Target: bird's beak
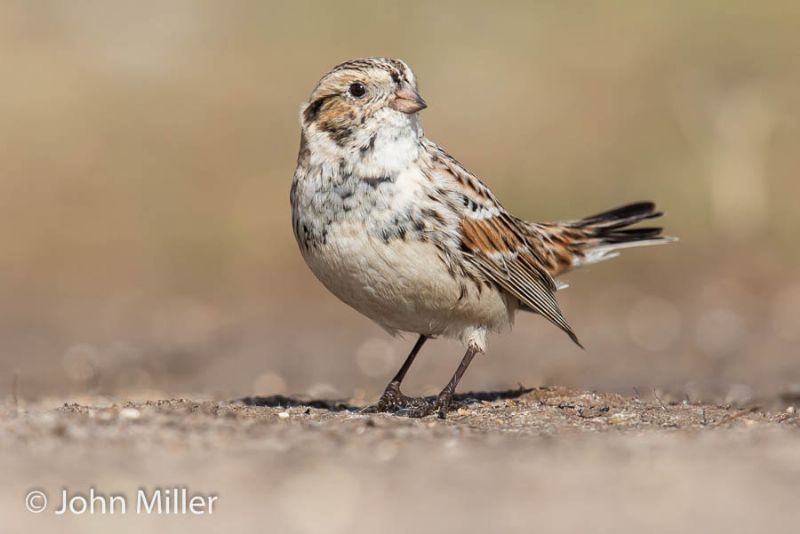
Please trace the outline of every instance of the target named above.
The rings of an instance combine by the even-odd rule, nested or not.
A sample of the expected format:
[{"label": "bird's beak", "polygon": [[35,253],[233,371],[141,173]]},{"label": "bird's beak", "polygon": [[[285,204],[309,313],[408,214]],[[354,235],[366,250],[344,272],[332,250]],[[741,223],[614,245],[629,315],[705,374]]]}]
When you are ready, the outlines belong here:
[{"label": "bird's beak", "polygon": [[396,98],[390,103],[390,107],[395,110],[408,114],[413,114],[426,108],[427,104],[415,89],[405,82],[394,94]]}]

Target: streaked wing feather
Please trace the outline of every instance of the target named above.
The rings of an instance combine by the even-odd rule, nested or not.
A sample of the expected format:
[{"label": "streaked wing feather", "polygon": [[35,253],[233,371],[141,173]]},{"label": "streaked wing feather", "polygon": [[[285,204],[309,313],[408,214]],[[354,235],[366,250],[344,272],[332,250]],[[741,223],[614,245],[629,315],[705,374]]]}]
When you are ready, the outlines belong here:
[{"label": "streaked wing feather", "polygon": [[526,229],[528,224],[507,213],[488,188],[477,178],[439,147],[430,142],[428,148],[433,157],[435,175],[448,177],[450,191],[464,198],[460,228],[461,247],[467,259],[487,278],[519,301],[525,307],[542,315],[564,331],[577,345],[582,346],[561,312],[555,297],[557,284],[546,268],[546,263],[540,252],[541,244],[530,243],[531,235]]},{"label": "streaked wing feather", "polygon": [[[500,252],[479,247],[469,248],[468,259],[489,279],[518,300],[526,307],[542,315],[564,331],[576,344],[581,345],[574,332],[564,318],[555,298],[556,284],[550,275],[540,267],[525,245],[513,252]],[[486,229],[482,223],[479,227]],[[486,237],[483,242],[490,241]],[[476,221],[472,221],[473,228]]]}]

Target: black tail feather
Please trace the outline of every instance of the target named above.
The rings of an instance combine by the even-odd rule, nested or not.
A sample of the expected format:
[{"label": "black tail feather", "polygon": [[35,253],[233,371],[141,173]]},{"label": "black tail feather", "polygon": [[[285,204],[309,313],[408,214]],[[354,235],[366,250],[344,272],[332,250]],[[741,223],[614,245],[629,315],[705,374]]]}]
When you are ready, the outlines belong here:
[{"label": "black tail feather", "polygon": [[643,201],[629,204],[593,215],[577,221],[577,226],[584,230],[590,239],[596,240],[594,246],[606,244],[615,244],[651,240],[657,240],[661,238],[662,227],[629,228],[630,226],[642,221],[660,217],[663,213],[656,210],[655,203],[647,201]]},{"label": "black tail feather", "polygon": [[558,263],[551,271],[552,276],[557,276],[574,268],[616,257],[620,250],[627,248],[662,244],[676,241],[676,238],[662,235],[662,228],[653,226],[631,227],[639,222],[660,217],[664,214],[656,209],[655,203],[644,201],[629,204],[581,219],[540,225],[551,232],[551,247],[564,247],[559,257],[569,256],[569,261]]},{"label": "black tail feather", "polygon": [[624,229],[620,230],[606,231],[608,229],[603,229],[598,232],[598,237],[600,237],[604,243],[619,243],[659,238],[663,229],[659,227],[641,227],[643,228]]},{"label": "black tail feather", "polygon": [[660,217],[663,213],[656,210],[655,203],[648,201],[643,201],[626,205],[590,216],[580,220],[579,225],[586,227],[604,228],[610,230],[620,228],[634,224],[641,221]]}]

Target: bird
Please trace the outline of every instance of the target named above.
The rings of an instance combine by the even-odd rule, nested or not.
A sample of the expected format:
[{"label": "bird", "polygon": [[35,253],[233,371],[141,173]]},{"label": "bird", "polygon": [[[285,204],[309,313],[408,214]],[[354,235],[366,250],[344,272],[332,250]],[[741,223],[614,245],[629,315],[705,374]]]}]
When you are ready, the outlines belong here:
[{"label": "bird", "polygon": [[[580,219],[534,223],[509,214],[486,184],[424,134],[418,114],[428,106],[418,90],[416,77],[404,60],[370,56],[340,63],[321,78],[300,110],[300,146],[290,192],[293,232],[306,265],[332,294],[394,335],[417,334],[417,340],[407,358],[370,410],[419,417],[436,414],[443,419],[454,406],[455,389],[475,356],[486,351],[488,335],[510,331],[516,312],[535,312],[559,328],[577,345],[583,347],[558,305],[555,292],[564,286],[557,277],[575,268],[615,257],[621,249],[672,242],[659,227],[630,227],[636,223],[662,216],[652,201],[636,202]],[[408,371],[427,340],[439,337],[457,339],[467,350],[449,382],[435,398],[411,398],[399,389]]]}]

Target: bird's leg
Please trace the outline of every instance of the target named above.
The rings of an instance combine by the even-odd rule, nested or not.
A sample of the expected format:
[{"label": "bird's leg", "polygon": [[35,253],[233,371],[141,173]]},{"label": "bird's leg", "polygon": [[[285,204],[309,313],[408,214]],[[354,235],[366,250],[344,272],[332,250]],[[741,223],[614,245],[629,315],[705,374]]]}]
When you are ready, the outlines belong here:
[{"label": "bird's leg", "polygon": [[438,415],[441,420],[445,418],[453,398],[456,387],[476,354],[480,352],[480,350],[470,345],[451,379],[438,396],[434,407],[438,409]]},{"label": "bird's leg", "polygon": [[378,403],[365,408],[365,411],[372,412],[378,411],[385,412],[395,412],[407,408],[412,405],[417,405],[419,401],[406,396],[400,391],[400,385],[418,353],[421,349],[428,337],[424,335],[420,335],[414,346],[401,367],[387,386]]},{"label": "bird's leg", "polygon": [[398,412],[411,417],[419,418],[427,416],[438,411],[439,418],[445,419],[453,398],[455,390],[475,355],[483,351],[471,345],[467,350],[459,365],[451,379],[445,387],[436,398],[435,402],[431,402],[427,399],[415,399],[404,397],[405,405]]}]

